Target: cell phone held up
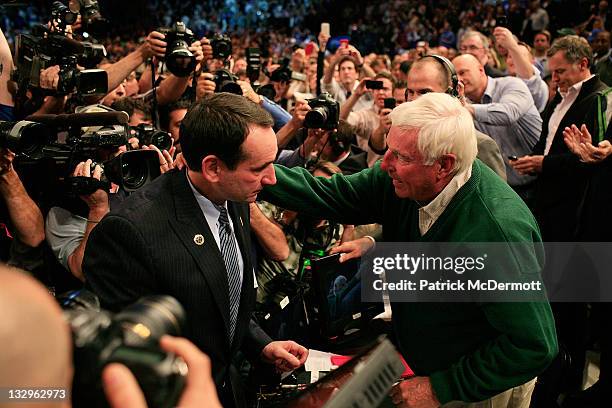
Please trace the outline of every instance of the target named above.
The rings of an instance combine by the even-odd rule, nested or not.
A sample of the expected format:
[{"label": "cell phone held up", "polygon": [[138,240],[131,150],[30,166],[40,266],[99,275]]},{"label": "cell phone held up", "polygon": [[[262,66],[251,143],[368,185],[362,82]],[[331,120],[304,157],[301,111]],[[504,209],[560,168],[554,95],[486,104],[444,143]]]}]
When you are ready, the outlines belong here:
[{"label": "cell phone held up", "polygon": [[374,90],[378,90],[383,89],[383,82],[379,80],[365,80],[365,83],[366,89]]},{"label": "cell phone held up", "polygon": [[385,98],[384,101],[384,108],[387,109],[394,109],[396,106],[396,102],[395,98]]}]

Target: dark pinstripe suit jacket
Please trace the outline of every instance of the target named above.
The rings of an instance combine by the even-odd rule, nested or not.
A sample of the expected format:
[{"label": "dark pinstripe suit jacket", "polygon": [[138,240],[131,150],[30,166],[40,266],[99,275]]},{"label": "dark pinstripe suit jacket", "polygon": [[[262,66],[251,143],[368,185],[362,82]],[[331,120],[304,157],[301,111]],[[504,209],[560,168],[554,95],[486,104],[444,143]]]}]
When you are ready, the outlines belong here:
[{"label": "dark pinstripe suit jacket", "polygon": [[[237,373],[232,364],[232,358],[239,348],[254,359],[271,339],[251,319],[256,293],[251,255],[249,207],[246,203],[227,203],[244,262],[244,271],[240,306],[234,340],[231,346],[228,338],[229,310],[228,280],[224,262],[204,216],[188,184],[185,172],[172,171],[163,175],[125,200],[120,207],[105,217],[94,229],[87,244],[83,266],[88,288],[99,296],[103,307],[113,311],[118,311],[143,296],[151,294],[166,294],[174,297],[186,308],[187,326],[184,335],[211,357],[213,374],[219,393],[228,396],[227,382],[234,384],[234,402],[242,406],[242,393],[237,384]],[[198,245],[194,237],[199,234],[204,237],[204,244]]]}]

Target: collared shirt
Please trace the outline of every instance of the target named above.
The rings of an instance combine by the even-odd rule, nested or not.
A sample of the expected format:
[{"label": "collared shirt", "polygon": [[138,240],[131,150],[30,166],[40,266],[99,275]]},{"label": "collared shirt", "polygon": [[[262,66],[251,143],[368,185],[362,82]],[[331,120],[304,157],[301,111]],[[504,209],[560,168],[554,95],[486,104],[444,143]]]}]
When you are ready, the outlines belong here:
[{"label": "collared shirt", "polygon": [[370,148],[369,143],[370,138],[375,129],[380,125],[379,110],[375,104],[370,107],[365,109],[351,111],[347,119],[348,123],[355,128],[357,146],[367,153],[367,162],[369,167],[372,167],[380,158],[381,160],[383,156],[376,153]]},{"label": "collared shirt", "polygon": [[592,78],[595,75],[591,75],[590,77],[573,85],[568,88],[567,92],[563,93],[559,91],[562,97],[561,101],[555,108],[548,122],[548,131],[544,153],[544,156],[548,154],[552,144],[554,137],[563,118],[566,114],[577,98],[582,88],[582,84]]},{"label": "collared shirt", "polygon": [[[220,211],[216,209],[213,203],[206,197],[201,194],[194,186],[188,176],[187,178],[189,185],[207,222],[218,248],[220,249],[219,221]],[[244,271],[244,263],[240,247],[236,238],[235,229],[231,218],[228,211],[228,217],[231,229],[233,233],[235,243],[238,255],[238,261],[240,272],[240,283],[242,286],[242,282]],[[222,205],[227,209],[227,201]]]},{"label": "collared shirt", "polygon": [[[527,86],[521,79],[513,77],[492,78],[488,76],[486,90],[479,104],[473,104],[474,112],[474,122],[476,129],[488,135],[496,141],[504,157],[514,155],[519,157],[531,154],[533,147],[539,139],[542,127],[542,120]],[[507,183],[513,187],[526,185],[534,181],[535,177],[519,175],[506,160]]]},{"label": "collared shirt", "polygon": [[471,176],[472,170],[472,165],[470,165],[468,169],[455,175],[444,189],[430,203],[423,207],[419,208],[419,228],[421,235],[425,235],[432,226],[442,214],[454,196],[464,184],[468,181]]},{"label": "collared shirt", "polygon": [[[322,92],[326,92],[330,93],[335,100],[342,105],[348,99],[347,92],[336,80],[334,77],[328,85],[321,78],[321,88]],[[353,108],[353,112],[365,109],[373,107],[373,99],[371,95],[366,93],[358,99]],[[353,88],[351,90],[352,94],[358,86],[360,81],[355,81]]]}]

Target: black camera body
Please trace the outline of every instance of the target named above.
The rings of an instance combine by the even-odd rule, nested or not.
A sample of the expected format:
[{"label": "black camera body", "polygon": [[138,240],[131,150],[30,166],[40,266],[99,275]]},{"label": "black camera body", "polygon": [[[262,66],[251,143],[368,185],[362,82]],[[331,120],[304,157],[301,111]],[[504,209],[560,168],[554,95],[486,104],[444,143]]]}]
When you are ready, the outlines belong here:
[{"label": "black camera body", "polygon": [[226,92],[233,93],[238,95],[242,95],[242,89],[238,83],[237,84],[238,77],[233,74],[229,71],[225,69],[218,69],[214,74],[213,80],[216,85],[215,92]]},{"label": "black camera body", "polygon": [[340,107],[338,102],[328,93],[323,93],[317,97],[307,101],[311,109],[306,115],[304,121],[304,126],[307,128],[331,130],[336,129],[339,123],[339,119]]},{"label": "black camera body", "polygon": [[245,57],[247,62],[247,76],[251,82],[251,84],[255,84],[258,80],[260,75],[261,67],[261,54],[259,48],[247,48]]},{"label": "black camera body", "polygon": [[196,40],[192,31],[186,27],[184,23],[180,22],[176,22],[171,28],[162,28],[158,30],[165,35],[166,51],[164,58],[168,70],[173,74],[180,77],[188,77],[194,70],[197,65],[195,55],[189,50],[189,46]]},{"label": "black camera body", "polygon": [[141,299],[114,316],[110,313],[99,309],[99,303],[94,295],[84,290],[60,298],[66,318],[72,329],[74,345],[74,364],[75,370],[72,397],[74,406],[101,407],[107,406],[103,393],[101,381],[101,372],[107,364],[115,362],[123,364],[132,371],[143,391],[149,407],[175,407],[180,397],[186,383],[187,365],[181,358],[160,349],[158,342],[160,337],[167,334],[176,336],[180,334],[185,318],[185,312],[177,300],[169,296],[149,296]]},{"label": "black camera body", "polygon": [[154,145],[161,150],[169,150],[172,146],[173,140],[170,133],[160,130],[149,124],[142,123],[131,127],[134,137],[138,138],[140,145]]},{"label": "black camera body", "polygon": [[213,50],[213,58],[217,59],[226,60],[232,55],[232,44],[231,39],[227,36],[222,34],[217,33],[213,37],[211,41],[211,45]]}]

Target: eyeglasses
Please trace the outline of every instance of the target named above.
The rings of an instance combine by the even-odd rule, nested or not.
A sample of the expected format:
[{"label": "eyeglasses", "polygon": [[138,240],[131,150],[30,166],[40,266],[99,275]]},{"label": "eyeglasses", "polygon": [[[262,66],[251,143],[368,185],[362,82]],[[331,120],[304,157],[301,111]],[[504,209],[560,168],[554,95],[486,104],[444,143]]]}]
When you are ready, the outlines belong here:
[{"label": "eyeglasses", "polygon": [[471,46],[463,46],[458,49],[462,52],[470,51],[474,51],[484,49],[484,47],[478,47],[474,45],[469,45]]}]

